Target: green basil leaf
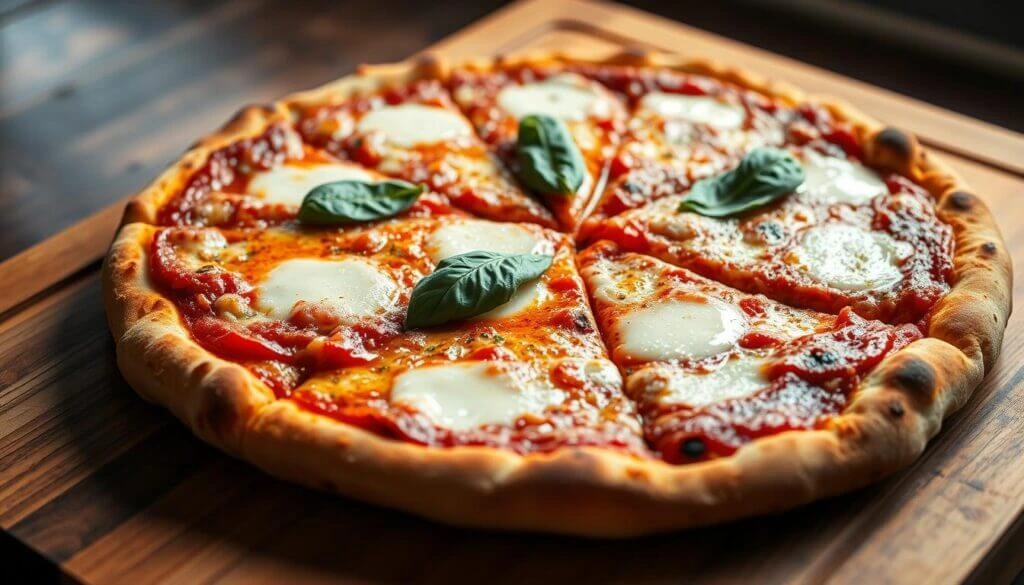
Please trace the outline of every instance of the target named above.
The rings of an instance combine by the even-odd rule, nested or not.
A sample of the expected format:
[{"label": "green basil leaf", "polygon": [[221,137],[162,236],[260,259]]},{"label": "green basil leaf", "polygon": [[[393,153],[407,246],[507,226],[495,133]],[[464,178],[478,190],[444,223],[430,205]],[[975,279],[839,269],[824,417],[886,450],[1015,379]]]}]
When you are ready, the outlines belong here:
[{"label": "green basil leaf", "polygon": [[698,181],[680,204],[678,211],[692,211],[702,215],[714,217],[727,217],[769,203],[782,196],[792,192],[805,180],[803,169],[797,160],[786,151],[772,148],[755,148],[746,155],[736,168],[716,176]]},{"label": "green basil leaf", "polygon": [[423,186],[395,180],[371,182],[355,180],[342,180],[319,185],[307,193],[301,205],[298,216],[300,222],[317,225],[342,225],[370,221],[396,215],[411,206],[424,190]]},{"label": "green basil leaf", "polygon": [[586,168],[583,158],[568,129],[561,120],[547,115],[535,114],[524,117],[519,121],[517,144],[517,156],[519,164],[519,178],[529,188],[539,193],[569,195],[575,194],[584,181]]},{"label": "green basil leaf", "polygon": [[435,271],[418,282],[412,291],[405,323],[407,328],[427,327],[480,315],[508,302],[523,284],[537,278],[549,268],[552,262],[552,256],[528,254],[506,254],[484,251],[475,251],[447,258],[439,263]]}]

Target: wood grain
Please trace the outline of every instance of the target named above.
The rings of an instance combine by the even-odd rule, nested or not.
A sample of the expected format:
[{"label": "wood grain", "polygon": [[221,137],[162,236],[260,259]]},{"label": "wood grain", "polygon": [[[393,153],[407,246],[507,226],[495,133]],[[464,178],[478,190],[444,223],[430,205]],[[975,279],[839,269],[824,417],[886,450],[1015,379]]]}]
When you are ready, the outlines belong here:
[{"label": "wood grain", "polygon": [[[435,583],[611,582],[652,583],[915,583],[1004,582],[1020,571],[1024,492],[1024,316],[1012,316],[1003,354],[969,404],[953,417],[914,467],[871,487],[786,513],[707,529],[620,542],[461,530],[278,482],[196,440],[167,414],[141,401],[118,374],[100,300],[95,260],[109,239],[112,210],[0,266],[0,297],[9,309],[0,316],[0,527],[73,579],[85,583]],[[1024,180],[987,155],[960,156],[976,140],[997,137],[1010,149],[1021,149],[1021,141],[941,112],[919,112],[914,104],[730,43],[611,6],[533,2],[511,6],[439,45],[442,51],[461,54],[568,45],[615,46],[646,38],[672,49],[692,48],[770,64],[776,78],[834,87],[838,93],[891,120],[910,110],[936,134],[965,130],[965,143],[939,154],[960,172],[1002,219],[1006,241],[1016,258],[1024,259],[1024,223],[1013,220]],[[170,143],[205,131],[197,120],[172,130]],[[108,148],[119,131],[98,129],[94,149]],[[149,108],[123,124],[142,124],[160,108]],[[5,285],[12,278],[25,287]],[[1015,282],[1019,298],[1024,282]]]}]

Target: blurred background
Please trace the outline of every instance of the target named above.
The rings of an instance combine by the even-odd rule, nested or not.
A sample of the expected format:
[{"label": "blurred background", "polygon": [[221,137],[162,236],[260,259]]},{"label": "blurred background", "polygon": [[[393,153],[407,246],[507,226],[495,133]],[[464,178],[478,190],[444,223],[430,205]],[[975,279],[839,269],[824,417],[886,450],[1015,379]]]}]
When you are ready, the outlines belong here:
[{"label": "blurred background", "polygon": [[[442,3],[417,0],[227,0],[0,0],[0,211],[10,228],[0,231],[0,261],[144,185],[193,140],[221,123],[244,103],[265,101],[351,72],[358,63],[400,60],[503,6],[500,0],[450,0]],[[809,0],[639,0],[629,5],[1018,131],[1024,130],[1020,104],[1024,91],[1024,40],[1019,17],[1019,0],[851,0],[820,2]]]}]

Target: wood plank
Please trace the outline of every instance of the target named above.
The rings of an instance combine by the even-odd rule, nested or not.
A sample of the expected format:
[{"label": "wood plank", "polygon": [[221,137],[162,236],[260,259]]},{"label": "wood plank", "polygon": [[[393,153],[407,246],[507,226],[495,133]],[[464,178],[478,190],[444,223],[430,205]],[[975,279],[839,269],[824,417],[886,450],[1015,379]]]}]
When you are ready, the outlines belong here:
[{"label": "wood plank", "polygon": [[120,377],[115,363],[111,336],[99,326],[106,320],[100,299],[99,275],[95,272],[28,307],[0,324],[0,386],[0,439],[0,525],[6,529],[18,523],[74,485],[92,476],[97,470],[170,421],[170,416],[138,399]]},{"label": "wood plank", "polygon": [[[786,513],[700,530],[622,542],[461,530],[275,481],[197,441],[164,413],[140,401],[118,376],[94,271],[64,268],[73,278],[42,277],[47,292],[7,312],[0,327],[0,526],[61,566],[69,577],[86,583],[423,582],[454,583],[588,582],[709,583],[898,582],[909,574],[921,582],[952,583],[968,578],[1007,579],[1024,561],[1007,548],[1019,543],[1024,493],[1024,437],[1024,316],[1012,317],[1003,356],[968,405],[952,419],[918,464],[877,485]],[[592,44],[609,47],[644,36],[629,24],[634,12],[600,25],[569,16],[553,22],[531,14],[544,6],[529,3],[512,6],[442,45],[453,51],[485,52],[496,44],[505,49]],[[940,155],[958,170],[1001,217],[1011,222],[1024,181],[1016,175],[949,153]],[[80,245],[50,244],[49,251],[70,266],[107,246],[99,219],[93,229],[81,228]],[[1007,242],[1016,257],[1024,260],[1024,223],[1003,224]],[[109,145],[102,128],[80,150]],[[24,273],[31,264],[22,262],[17,272],[0,264],[0,276]],[[50,266],[49,254],[40,252],[35,263]],[[656,37],[678,49],[682,40]]]},{"label": "wood plank", "polygon": [[113,204],[62,232],[59,236],[51,238],[24,251],[0,264],[0,316],[13,308],[45,290],[65,280],[79,271],[99,261],[105,253],[120,221],[126,201],[126,199]]}]

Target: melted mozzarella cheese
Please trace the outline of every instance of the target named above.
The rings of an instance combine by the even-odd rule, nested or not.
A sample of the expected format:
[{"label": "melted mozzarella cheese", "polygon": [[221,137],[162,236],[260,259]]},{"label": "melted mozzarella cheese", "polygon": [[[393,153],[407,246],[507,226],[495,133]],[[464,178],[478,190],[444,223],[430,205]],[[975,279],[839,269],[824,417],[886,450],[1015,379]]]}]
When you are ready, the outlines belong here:
[{"label": "melted mozzarella cheese", "polygon": [[568,121],[583,120],[598,107],[604,98],[581,78],[573,75],[559,75],[543,81],[519,85],[510,85],[501,90],[498,96],[498,104],[505,110],[518,119],[531,114],[545,114]]},{"label": "melted mozzarella cheese", "polygon": [[748,358],[729,359],[711,372],[699,372],[673,373],[669,379],[666,391],[660,399],[667,403],[676,403],[699,407],[731,399],[747,396],[766,386],[768,381],[763,374],[763,360]]},{"label": "melted mozzarella cheese", "polygon": [[833,288],[849,291],[862,291],[890,287],[902,279],[899,263],[912,254],[913,249],[908,243],[896,241],[884,233],[868,232],[852,226],[840,224],[826,224],[808,229],[794,252],[799,268],[813,279]]},{"label": "melted mozzarella cheese", "polygon": [[282,165],[269,170],[256,173],[249,182],[249,192],[260,197],[268,203],[285,205],[298,208],[307,193],[322,184],[342,180],[358,180],[367,181],[372,180],[371,174],[357,165],[341,163],[329,163],[313,165]]},{"label": "melted mozzarella cheese", "polygon": [[805,175],[805,181],[796,191],[826,205],[843,203],[853,205],[866,203],[876,196],[886,193],[889,190],[878,174],[863,165],[840,158],[823,156],[814,152],[807,152],[802,163]]},{"label": "melted mozzarella cheese", "polygon": [[299,301],[320,304],[342,316],[363,317],[378,314],[393,305],[397,291],[396,283],[386,274],[370,263],[362,259],[324,260],[308,258],[299,258],[280,263],[269,272],[257,289],[259,308],[274,318],[286,319]]},{"label": "melted mozzarella cheese", "polygon": [[622,379],[618,368],[609,360],[598,359],[582,360],[578,358],[567,358],[564,362],[569,362],[578,363],[580,367],[580,372],[587,383],[603,388],[612,388],[619,389],[622,385]]},{"label": "melted mozzarella cheese", "polygon": [[661,303],[639,310],[623,317],[618,324],[618,331],[621,339],[619,350],[636,359],[647,360],[665,360],[708,357],[732,348],[745,331],[747,326],[746,319],[738,309],[718,299],[706,298],[704,302],[693,300],[674,300]]},{"label": "melted mozzarella cheese", "polygon": [[391,393],[391,402],[411,405],[443,427],[455,430],[464,430],[490,424],[510,425],[522,414],[541,414],[547,406],[562,403],[565,399],[564,392],[547,384],[538,374],[522,367],[494,362],[462,362],[420,368],[406,371],[395,378]]},{"label": "melted mozzarella cheese", "polygon": [[731,129],[741,127],[746,117],[746,112],[742,107],[717,100],[711,97],[703,96],[695,96],[657,92],[650,92],[641,101],[641,106],[656,113],[665,118],[685,120],[691,122],[705,124],[724,129]]},{"label": "melted mozzarella cheese", "polygon": [[551,297],[550,292],[543,282],[536,280],[531,282],[524,283],[516,292],[508,302],[474,318],[475,320],[498,319],[511,317],[536,304],[543,303]]},{"label": "melted mozzarella cheese", "polygon": [[386,141],[397,146],[405,147],[451,140],[471,135],[472,129],[466,120],[456,112],[443,108],[412,103],[385,107],[371,111],[361,118],[356,128],[362,132],[379,132],[383,134]]},{"label": "melted mozzarella cheese", "polygon": [[483,220],[464,220],[443,225],[433,232],[427,240],[426,249],[431,258],[435,263],[452,256],[479,250],[510,254],[552,254],[554,250],[551,243],[538,237],[535,233],[517,224],[491,222]]}]

